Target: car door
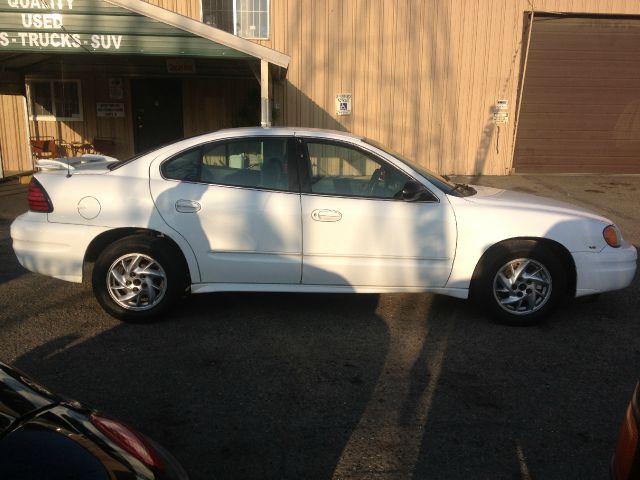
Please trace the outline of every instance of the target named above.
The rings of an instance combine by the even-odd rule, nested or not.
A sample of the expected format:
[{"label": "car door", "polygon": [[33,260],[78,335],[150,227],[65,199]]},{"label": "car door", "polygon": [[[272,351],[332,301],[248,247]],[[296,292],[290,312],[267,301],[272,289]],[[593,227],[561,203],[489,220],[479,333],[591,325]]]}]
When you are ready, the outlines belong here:
[{"label": "car door", "polygon": [[418,201],[409,201],[401,199],[403,187],[413,178],[405,172],[371,152],[353,144],[305,138],[299,140],[303,151],[300,171],[302,176],[303,284],[314,285],[338,285],[358,287],[443,287],[448,279],[452,266],[456,242],[456,231],[452,208],[444,195],[442,199],[429,192]]},{"label": "car door", "polygon": [[285,137],[254,137],[208,143],[181,152],[161,162],[155,161],[151,168],[150,178],[151,191],[156,207],[166,222],[188,241],[197,258],[203,283],[264,284],[299,284],[301,279],[301,252],[302,246],[300,201],[296,163],[289,160],[295,140]]}]

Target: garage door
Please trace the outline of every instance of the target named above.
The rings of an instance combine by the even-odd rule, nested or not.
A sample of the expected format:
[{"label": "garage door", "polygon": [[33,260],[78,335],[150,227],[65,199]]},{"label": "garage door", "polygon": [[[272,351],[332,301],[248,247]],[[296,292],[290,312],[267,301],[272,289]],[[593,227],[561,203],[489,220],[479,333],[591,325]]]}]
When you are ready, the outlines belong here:
[{"label": "garage door", "polygon": [[517,173],[640,173],[640,18],[589,18],[539,17],[534,21],[525,79],[513,167]]}]

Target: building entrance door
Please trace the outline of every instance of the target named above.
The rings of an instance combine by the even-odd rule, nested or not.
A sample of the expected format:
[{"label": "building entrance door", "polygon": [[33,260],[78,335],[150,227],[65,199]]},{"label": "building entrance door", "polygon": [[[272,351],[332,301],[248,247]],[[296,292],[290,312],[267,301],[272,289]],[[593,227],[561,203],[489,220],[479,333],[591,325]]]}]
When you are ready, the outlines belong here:
[{"label": "building entrance door", "polygon": [[157,146],[182,138],[184,135],[182,93],[182,80],[168,79],[131,80],[132,103],[134,132],[134,145],[136,153],[145,151]]}]

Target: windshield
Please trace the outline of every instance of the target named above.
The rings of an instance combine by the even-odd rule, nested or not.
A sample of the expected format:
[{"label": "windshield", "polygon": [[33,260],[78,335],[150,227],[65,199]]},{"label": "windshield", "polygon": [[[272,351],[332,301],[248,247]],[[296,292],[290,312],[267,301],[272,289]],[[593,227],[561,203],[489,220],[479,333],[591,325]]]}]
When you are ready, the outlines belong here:
[{"label": "windshield", "polygon": [[365,138],[364,137],[363,141],[383,151],[399,160],[422,175],[423,176],[439,189],[445,193],[449,194],[456,190],[457,186],[456,184],[422,166],[394,151],[386,147],[375,141]]}]

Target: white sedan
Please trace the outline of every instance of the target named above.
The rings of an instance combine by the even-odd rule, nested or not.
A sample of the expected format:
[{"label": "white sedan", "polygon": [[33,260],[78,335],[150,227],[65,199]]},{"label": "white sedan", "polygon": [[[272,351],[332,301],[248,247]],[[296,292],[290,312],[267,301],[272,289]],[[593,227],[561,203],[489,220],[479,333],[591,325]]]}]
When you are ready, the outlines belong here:
[{"label": "white sedan", "polygon": [[125,321],[143,321],[161,313],[185,292],[198,293],[227,291],[278,292],[432,292],[462,298],[474,297],[497,319],[508,324],[531,324],[545,317],[565,297],[581,296],[628,287],[635,275],[637,253],[608,219],[571,205],[520,193],[452,183],[372,141],[346,133],[296,128],[250,128],[220,131],[180,141],[122,162],[100,157],[48,162],[29,186],[29,211],[18,217],[11,226],[12,245],[21,264],[29,270],[72,282],[82,282],[85,264],[93,264],[92,283],[97,300],[108,313]]}]

